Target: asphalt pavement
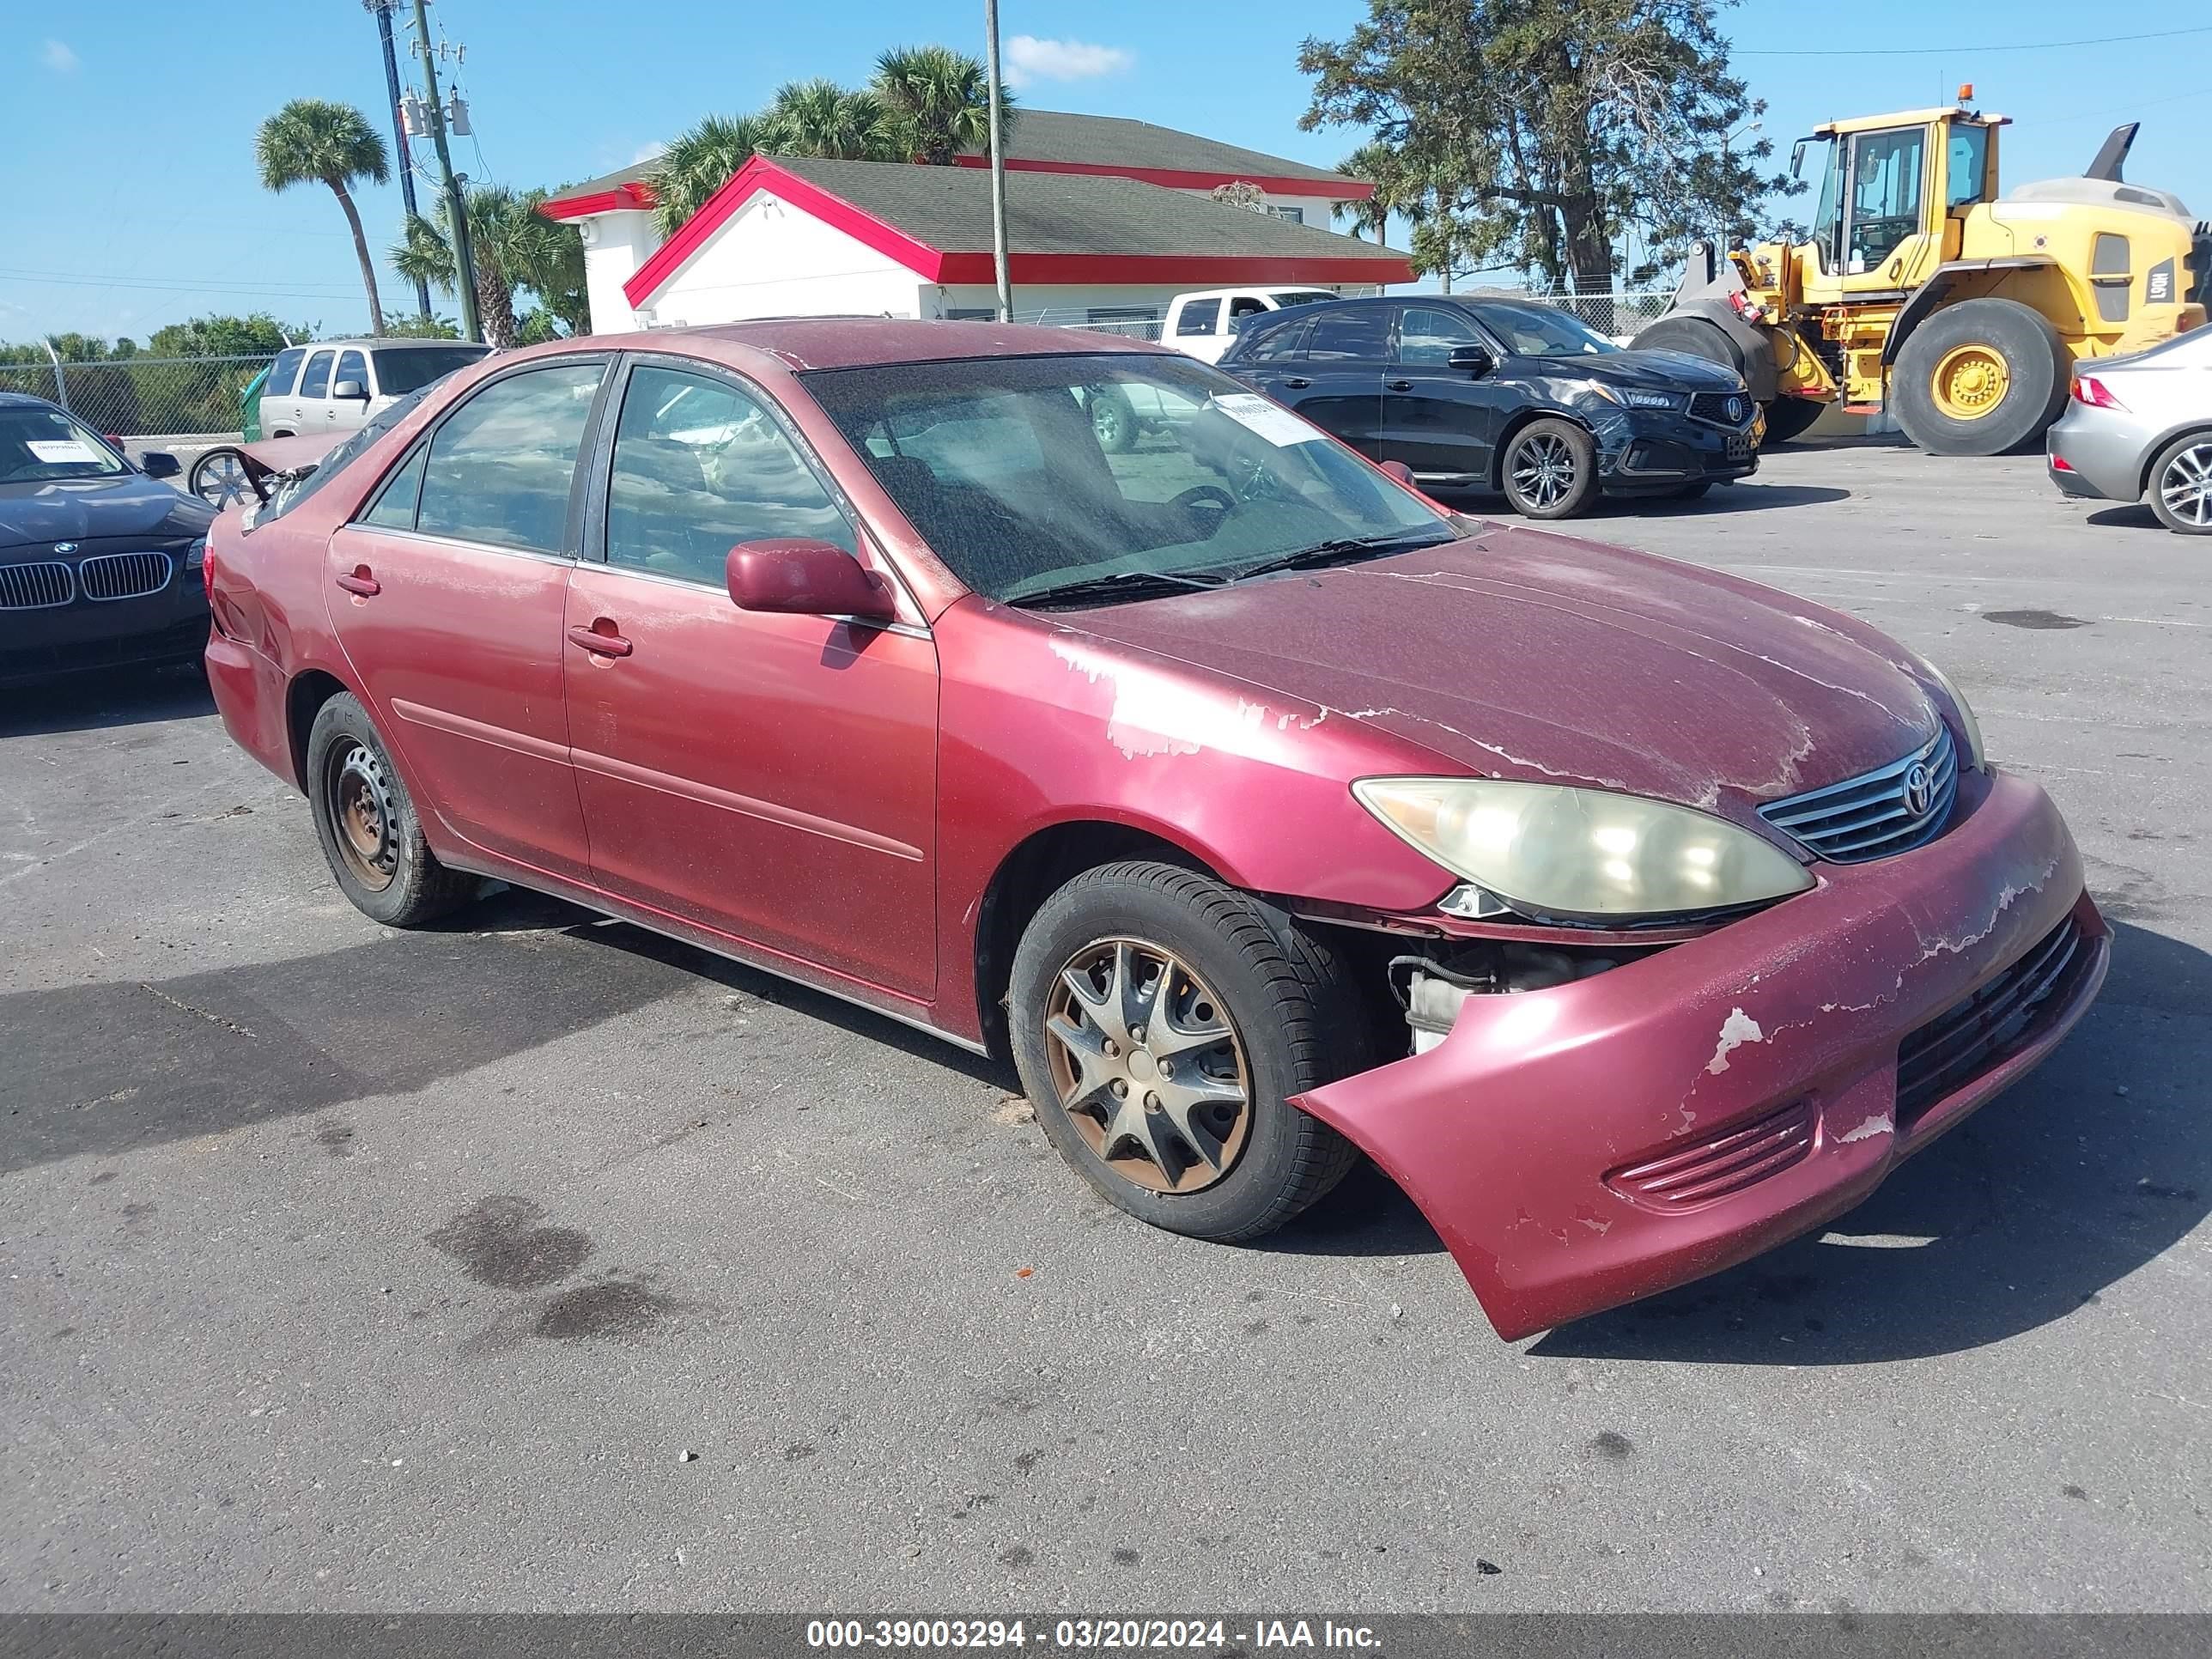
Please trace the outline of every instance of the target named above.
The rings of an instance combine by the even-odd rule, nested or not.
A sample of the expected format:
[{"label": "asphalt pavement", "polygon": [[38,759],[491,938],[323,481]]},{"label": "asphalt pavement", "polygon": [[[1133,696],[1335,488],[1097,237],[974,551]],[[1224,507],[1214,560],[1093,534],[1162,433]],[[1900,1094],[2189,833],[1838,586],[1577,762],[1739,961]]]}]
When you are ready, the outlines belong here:
[{"label": "asphalt pavement", "polygon": [[1995,757],[2042,781],[2066,810],[2118,939],[2109,988],[2052,1060],[1823,1235],[1652,1302],[1510,1346],[1497,1340],[1438,1240],[1386,1181],[1365,1171],[1290,1231],[1242,1249],[1152,1231],[1093,1198],[1049,1150],[1006,1073],[872,1016],[550,901],[506,892],[428,933],[380,930],[338,897],[298,798],[233,748],[191,678],[124,678],[0,702],[0,1609],[766,1609],[887,1612],[1744,1608],[2203,1610],[2212,1607],[2208,1280],[2212,1280],[2212,562],[2142,512],[2060,501],[2033,458],[1967,462],[1863,442],[1771,456],[1759,477],[1696,504],[1604,513],[1583,532],[1743,573],[1868,617],[1946,667],[1974,702]]}]

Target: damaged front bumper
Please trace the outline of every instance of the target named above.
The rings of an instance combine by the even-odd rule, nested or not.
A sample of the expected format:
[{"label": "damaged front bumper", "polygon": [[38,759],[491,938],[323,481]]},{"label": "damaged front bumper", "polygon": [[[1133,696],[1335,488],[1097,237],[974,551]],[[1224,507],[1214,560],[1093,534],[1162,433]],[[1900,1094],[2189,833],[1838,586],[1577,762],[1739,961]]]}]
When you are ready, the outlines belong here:
[{"label": "damaged front bumper", "polygon": [[1820,866],[1820,885],[1798,897],[1613,970],[1550,989],[1468,998],[1447,1038],[1429,1051],[1322,1087],[1295,1102],[1358,1144],[1407,1194],[1443,1238],[1501,1336],[1511,1340],[1699,1278],[1768,1249],[1855,1206],[1895,1167],[2034,1066],[2087,1008],[2106,971],[2110,933],[2084,890],[2079,854],[2054,805],[2032,781],[1998,774],[1968,780],[1949,831],[1915,851],[1866,865]]}]

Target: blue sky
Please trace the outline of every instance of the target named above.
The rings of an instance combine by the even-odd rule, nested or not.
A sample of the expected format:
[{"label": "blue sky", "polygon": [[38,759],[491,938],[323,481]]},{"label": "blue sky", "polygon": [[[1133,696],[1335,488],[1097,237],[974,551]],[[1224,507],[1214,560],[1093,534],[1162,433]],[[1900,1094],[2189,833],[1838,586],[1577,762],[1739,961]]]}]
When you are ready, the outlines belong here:
[{"label": "blue sky", "polygon": [[[0,189],[12,233],[0,241],[0,340],[68,330],[143,338],[160,324],[210,311],[267,310],[335,334],[363,327],[367,312],[344,222],[326,191],[305,186],[277,198],[260,190],[251,163],[256,124],[289,97],[308,95],[354,101],[381,120],[385,92],[374,21],[356,0],[223,0],[212,9],[149,0],[110,0],[95,9],[9,4],[0,33]],[[2014,115],[2002,161],[2007,184],[2081,170],[2109,126],[2136,115],[2145,123],[2128,175],[2177,191],[2199,217],[2212,216],[2212,33],[2057,50],[2021,50],[2034,43],[2185,28],[2195,8],[2105,10],[2045,0],[1851,0],[1847,31],[1838,11],[1796,0],[1753,0],[1723,15],[1778,149],[1820,118],[1948,101],[1960,81],[1975,82],[1980,106]],[[626,164],[702,113],[757,106],[783,80],[820,73],[858,82],[884,46],[937,40],[981,52],[981,4],[854,0],[809,7],[733,7],[720,0],[611,7],[593,0],[437,0],[433,26],[468,49],[461,74],[477,137],[459,142],[456,166],[518,186],[574,180]],[[1285,0],[1255,9],[1131,0],[1113,7],[1001,0],[1002,33],[1033,40],[1022,97],[1036,106],[1134,116],[1321,164],[1334,164],[1359,135],[1297,131],[1307,90],[1294,60],[1302,37],[1342,35],[1364,11],[1364,0]],[[374,249],[391,243],[402,212],[397,186],[365,191],[362,205]],[[1881,47],[1881,55],[1824,55],[1845,41]],[[398,278],[380,273],[388,305],[408,297]]]}]

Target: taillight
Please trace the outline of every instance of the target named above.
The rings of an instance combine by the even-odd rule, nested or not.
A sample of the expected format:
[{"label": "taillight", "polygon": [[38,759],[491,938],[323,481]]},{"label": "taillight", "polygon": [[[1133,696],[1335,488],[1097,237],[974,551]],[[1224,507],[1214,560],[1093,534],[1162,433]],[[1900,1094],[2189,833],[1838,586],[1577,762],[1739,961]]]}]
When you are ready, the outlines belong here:
[{"label": "taillight", "polygon": [[211,538],[204,541],[201,562],[201,571],[204,594],[211,611],[213,607],[216,573],[216,560]]},{"label": "taillight", "polygon": [[2087,405],[2125,411],[2126,406],[2114,395],[2102,380],[2094,376],[2084,374],[2075,377],[2071,391],[2073,398]]}]

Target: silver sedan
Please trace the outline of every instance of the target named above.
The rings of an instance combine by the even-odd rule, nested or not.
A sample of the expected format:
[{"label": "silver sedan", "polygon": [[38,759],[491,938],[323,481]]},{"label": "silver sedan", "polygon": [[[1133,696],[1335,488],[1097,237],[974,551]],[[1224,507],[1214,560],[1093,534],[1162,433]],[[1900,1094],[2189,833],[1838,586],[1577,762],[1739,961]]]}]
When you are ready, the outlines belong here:
[{"label": "silver sedan", "polygon": [[2069,495],[2132,502],[2146,499],[2162,523],[2179,534],[2212,534],[2212,327],[2201,326],[2146,352],[2078,363],[2064,415],[2047,433],[2048,470],[2054,483]]}]

